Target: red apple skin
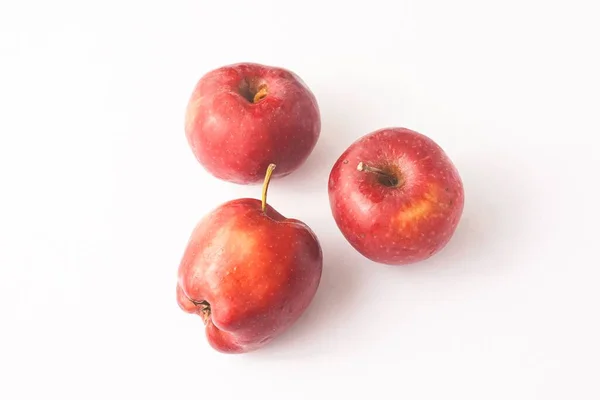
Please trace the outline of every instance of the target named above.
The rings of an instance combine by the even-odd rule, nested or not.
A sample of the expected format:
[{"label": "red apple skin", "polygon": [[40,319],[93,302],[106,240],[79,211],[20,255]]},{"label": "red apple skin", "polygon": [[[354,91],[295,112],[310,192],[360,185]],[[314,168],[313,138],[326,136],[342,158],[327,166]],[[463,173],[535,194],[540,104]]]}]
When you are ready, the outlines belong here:
[{"label": "red apple skin", "polygon": [[[412,264],[429,258],[444,248],[455,232],[463,211],[464,203],[464,191],[462,181],[457,170],[445,152],[431,138],[406,128],[386,128],[367,134],[352,144],[337,160],[329,176],[328,191],[332,213],[337,225],[348,242],[362,255],[375,262],[392,265]],[[360,162],[364,165],[382,170],[398,178],[400,183],[394,187],[384,185],[380,174],[357,169]]]},{"label": "red apple skin", "polygon": [[[286,176],[301,166],[306,160],[314,148],[320,135],[321,126],[320,113],[316,98],[303,81],[294,73],[285,69],[253,63],[240,63],[221,67],[209,72],[200,79],[193,91],[186,110],[185,129],[187,140],[197,160],[208,172],[220,179],[239,184],[251,184],[261,182],[266,168],[271,163],[278,165],[273,177]],[[264,86],[267,95],[255,103],[252,98]]]},{"label": "red apple skin", "polygon": [[[194,229],[179,267],[177,293],[178,304],[184,311],[200,315],[204,321],[208,341],[213,348],[224,353],[245,353],[264,346],[291,326],[309,306],[318,288],[322,272],[322,251],[317,238],[308,226],[297,220],[285,218],[269,205],[262,212],[261,201],[254,199],[239,199],[225,203],[204,217]],[[206,312],[202,300],[210,304],[210,312]]]}]

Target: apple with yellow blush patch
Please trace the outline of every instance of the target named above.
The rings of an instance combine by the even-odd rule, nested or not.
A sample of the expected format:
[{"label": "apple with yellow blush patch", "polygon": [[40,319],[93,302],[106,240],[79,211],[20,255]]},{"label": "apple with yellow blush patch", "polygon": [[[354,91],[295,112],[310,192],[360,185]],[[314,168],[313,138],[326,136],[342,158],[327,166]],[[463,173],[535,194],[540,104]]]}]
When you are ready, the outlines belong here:
[{"label": "apple with yellow blush patch", "polygon": [[445,151],[429,137],[407,128],[385,128],[370,133],[358,139],[340,156],[334,165],[329,176],[328,189],[331,210],[336,223],[345,238],[362,255],[375,262],[391,265],[403,265],[415,263],[429,258],[443,249],[453,236],[461,218],[464,206],[464,188],[459,172]]},{"label": "apple with yellow blush patch", "polygon": [[217,351],[225,353],[244,353],[256,350],[266,345],[290,327],[306,310],[316,293],[322,273],[322,251],[318,239],[311,229],[301,221],[284,217],[266,202],[267,190],[275,165],[271,164],[267,169],[263,187],[262,200],[246,198],[226,202],[210,212],[197,224],[190,237],[179,266],[176,292],[178,305],[186,312],[199,315],[204,323],[208,342]]}]

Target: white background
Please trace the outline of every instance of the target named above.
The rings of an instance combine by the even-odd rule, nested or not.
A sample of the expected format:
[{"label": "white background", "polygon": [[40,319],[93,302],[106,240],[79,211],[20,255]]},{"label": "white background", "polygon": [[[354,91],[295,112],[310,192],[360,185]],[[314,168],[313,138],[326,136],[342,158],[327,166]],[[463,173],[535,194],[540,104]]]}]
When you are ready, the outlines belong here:
[{"label": "white background", "polygon": [[[1,1],[0,13],[0,399],[149,399],[343,399],[355,395],[386,399],[598,399],[600,364],[598,225],[598,151],[600,87],[597,39],[600,35],[594,1],[474,0],[437,0],[340,2],[228,1]],[[207,70],[243,60],[287,67],[301,76],[316,94],[322,111],[322,137],[306,165],[294,174],[271,184],[269,202],[283,214],[306,221],[321,239],[325,263],[321,286],[310,308],[292,329],[268,347],[247,355],[221,355],[208,347],[200,318],[181,312],[175,302],[176,270],[190,231],[201,216],[227,199],[259,195],[260,187],[234,185],[212,179],[194,159],[182,133],[184,109],[194,84]],[[344,149],[361,135],[386,126],[405,126],[434,138],[452,158],[465,181],[466,203],[462,221],[451,243],[435,258],[410,268],[385,267],[365,260],[346,243],[331,217],[326,190],[329,169]]]}]

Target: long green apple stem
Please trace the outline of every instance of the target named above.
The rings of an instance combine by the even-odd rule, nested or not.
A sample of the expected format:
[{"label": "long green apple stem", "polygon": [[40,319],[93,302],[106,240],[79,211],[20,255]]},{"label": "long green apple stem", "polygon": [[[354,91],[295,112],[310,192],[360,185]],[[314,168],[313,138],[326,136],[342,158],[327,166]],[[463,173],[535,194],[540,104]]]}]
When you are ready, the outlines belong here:
[{"label": "long green apple stem", "polygon": [[386,186],[391,187],[397,186],[399,183],[399,179],[395,176],[381,169],[369,166],[362,162],[357,165],[357,170],[363,172],[367,172],[377,174],[378,178],[379,178],[379,182]]},{"label": "long green apple stem", "polygon": [[263,185],[262,192],[262,211],[264,212],[266,211],[267,201],[267,194],[268,188],[273,172],[276,167],[276,165],[271,163],[268,167],[266,173]]}]

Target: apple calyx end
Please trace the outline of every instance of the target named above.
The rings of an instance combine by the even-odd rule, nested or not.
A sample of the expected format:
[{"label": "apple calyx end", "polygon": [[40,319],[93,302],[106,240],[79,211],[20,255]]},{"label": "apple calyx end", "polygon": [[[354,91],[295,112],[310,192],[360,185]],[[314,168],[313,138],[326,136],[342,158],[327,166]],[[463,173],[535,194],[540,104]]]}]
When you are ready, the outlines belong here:
[{"label": "apple calyx end", "polygon": [[190,300],[192,303],[198,307],[198,312],[197,310],[198,315],[200,315],[205,325],[207,324],[210,319],[211,313],[211,308],[210,303],[204,300],[200,301]]}]

